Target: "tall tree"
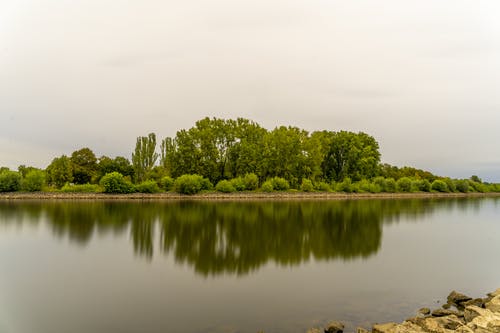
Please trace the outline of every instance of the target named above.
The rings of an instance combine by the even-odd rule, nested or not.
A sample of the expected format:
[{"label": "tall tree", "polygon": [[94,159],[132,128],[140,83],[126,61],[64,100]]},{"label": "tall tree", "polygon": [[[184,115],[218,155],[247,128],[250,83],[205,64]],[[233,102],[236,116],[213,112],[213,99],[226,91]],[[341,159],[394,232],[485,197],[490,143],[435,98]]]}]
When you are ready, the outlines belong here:
[{"label": "tall tree", "polygon": [[165,170],[168,175],[172,175],[174,167],[175,156],[177,149],[177,143],[175,138],[173,139],[168,137],[161,141],[160,150],[160,164]]},{"label": "tall tree", "polygon": [[95,178],[97,170],[97,159],[95,155],[91,149],[87,148],[82,148],[72,153],[71,158],[72,165],[73,171],[73,179],[74,183],[79,184],[83,184],[90,183],[93,178]]},{"label": "tall tree", "polygon": [[47,180],[49,184],[55,186],[59,188],[63,186],[65,183],[69,183],[73,181],[73,173],[72,164],[70,158],[65,155],[60,156],[62,157],[54,158],[51,163],[46,169],[47,175]]},{"label": "tall tree", "polygon": [[138,137],[136,143],[135,151],[132,155],[132,164],[134,169],[135,175],[135,180],[138,182],[145,180],[147,173],[152,169],[156,162],[158,158],[158,154],[156,152],[156,136],[154,133],[150,133],[147,137]]}]

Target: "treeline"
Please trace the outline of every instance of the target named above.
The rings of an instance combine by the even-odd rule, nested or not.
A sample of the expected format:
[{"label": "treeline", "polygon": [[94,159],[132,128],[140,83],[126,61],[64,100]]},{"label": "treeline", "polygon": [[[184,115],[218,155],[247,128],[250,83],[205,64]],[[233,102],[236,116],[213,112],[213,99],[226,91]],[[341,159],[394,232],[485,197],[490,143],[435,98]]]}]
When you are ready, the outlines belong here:
[{"label": "treeline", "polygon": [[356,133],[344,131],[317,131],[310,133],[297,127],[281,126],[269,131],[253,121],[241,118],[227,120],[215,118],[205,118],[196,122],[192,128],[178,131],[173,138],[167,137],[158,143],[154,133],[138,138],[130,160],[120,156],[112,158],[107,156],[97,157],[91,149],[83,148],[75,151],[69,156],[55,157],[45,170],[20,165],[17,172],[4,168],[0,168],[0,192],[13,191],[33,191],[104,192],[117,193],[175,191],[188,194],[213,190],[224,192],[261,190],[265,192],[287,190],[359,192],[414,192],[418,191],[461,192],[482,192],[499,191],[500,187],[495,184],[485,184],[476,175],[466,180],[456,180],[437,176],[429,172],[409,167],[400,168],[380,163],[379,145],[373,137],[363,132]]}]

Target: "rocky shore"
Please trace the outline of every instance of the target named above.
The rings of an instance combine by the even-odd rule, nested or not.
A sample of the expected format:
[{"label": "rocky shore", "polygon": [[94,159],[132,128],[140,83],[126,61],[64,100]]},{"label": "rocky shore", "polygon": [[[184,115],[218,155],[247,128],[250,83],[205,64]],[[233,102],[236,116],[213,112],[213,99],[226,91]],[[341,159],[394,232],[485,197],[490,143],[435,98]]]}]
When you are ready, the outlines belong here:
[{"label": "rocky shore", "polygon": [[[356,333],[469,333],[500,333],[500,288],[489,294],[484,298],[473,298],[452,290],[447,298],[447,302],[440,308],[432,310],[428,308],[423,308],[419,310],[417,315],[407,319],[401,323],[396,323],[392,322],[374,325],[370,331],[363,328],[358,328]],[[307,333],[343,333],[344,329],[344,325],[340,322],[330,322],[325,328],[313,328],[307,331]]]}]

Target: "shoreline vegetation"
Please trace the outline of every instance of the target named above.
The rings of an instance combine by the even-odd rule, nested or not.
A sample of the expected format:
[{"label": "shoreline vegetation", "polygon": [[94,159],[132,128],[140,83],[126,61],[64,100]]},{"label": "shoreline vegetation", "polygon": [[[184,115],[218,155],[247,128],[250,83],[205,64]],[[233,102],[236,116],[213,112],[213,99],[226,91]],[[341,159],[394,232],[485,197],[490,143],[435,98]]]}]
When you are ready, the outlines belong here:
[{"label": "shoreline vegetation", "polygon": [[91,149],[86,147],[75,151],[69,156],[64,155],[57,157],[44,169],[20,165],[16,171],[0,166],[0,193],[41,192],[47,193],[46,197],[56,197],[63,193],[87,193],[128,194],[141,193],[145,197],[151,194],[172,198],[173,193],[185,195],[203,195],[214,192],[233,197],[241,196],[266,197],[268,193],[280,193],[272,196],[335,197],[354,194],[372,197],[376,195],[393,196],[397,193],[433,194],[446,193],[500,193],[500,184],[483,182],[476,174],[467,179],[456,179],[435,175],[430,172],[412,167],[397,167],[382,162],[378,142],[371,136],[363,132],[333,131],[324,130],[310,133],[297,127],[281,126],[268,130],[248,119],[228,120],[208,117],[196,122],[192,128],[178,131],[174,138],[166,137],[158,146],[154,132],[137,138],[135,147],[130,160],[121,156],[114,157],[102,156],[98,158]]},{"label": "shoreline vegetation", "polygon": [[228,201],[243,201],[292,200],[357,200],[380,199],[429,199],[452,198],[490,198],[500,197],[500,193],[496,192],[484,193],[427,193],[423,192],[413,193],[343,193],[321,192],[275,192],[271,193],[259,192],[247,192],[227,193],[209,192],[190,195],[175,193],[171,192],[167,193],[139,193],[117,194],[99,193],[37,192],[9,192],[5,193],[0,193],[0,200],[100,200],[104,201],[109,200],[142,200],[175,201],[187,200]]}]

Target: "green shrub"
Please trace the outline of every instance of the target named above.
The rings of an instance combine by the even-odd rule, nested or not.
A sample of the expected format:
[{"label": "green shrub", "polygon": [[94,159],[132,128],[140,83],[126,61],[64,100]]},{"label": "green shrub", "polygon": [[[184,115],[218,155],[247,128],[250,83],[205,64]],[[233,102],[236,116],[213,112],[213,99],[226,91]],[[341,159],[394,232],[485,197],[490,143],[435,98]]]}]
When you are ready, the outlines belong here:
[{"label": "green shrub", "polygon": [[314,187],[312,181],[308,179],[304,178],[303,180],[302,178],[301,188],[300,186],[301,191],[306,192],[310,192],[314,191]]},{"label": "green shrub", "polygon": [[44,186],[45,186],[46,182],[46,175],[44,171],[40,170],[33,170],[28,172],[24,178],[23,178],[21,183],[21,187],[23,191],[32,192],[41,191]]},{"label": "green shrub", "polygon": [[487,189],[485,184],[470,180],[469,179],[469,184],[473,191],[482,193],[487,192]]},{"label": "green shrub", "polygon": [[433,191],[440,192],[449,192],[449,190],[447,184],[442,180],[434,180],[432,183],[431,188]]},{"label": "green shrub", "polygon": [[456,188],[455,183],[452,179],[448,178],[444,178],[443,180],[446,184],[450,192],[457,192]]},{"label": "green shrub", "polygon": [[198,193],[203,190],[211,190],[213,186],[208,179],[202,177],[202,176],[195,174],[190,174],[186,175],[183,175],[177,178],[174,183],[173,187],[174,191],[183,194],[194,194]]},{"label": "green shrub", "polygon": [[381,192],[386,192],[387,190],[387,182],[385,178],[380,176],[373,178],[372,182],[373,184],[378,186],[379,187]]},{"label": "green shrub", "polygon": [[70,193],[97,193],[102,191],[102,189],[99,185],[95,184],[72,184],[66,183],[60,190],[61,192]]},{"label": "green shrub", "polygon": [[21,188],[21,176],[18,172],[7,170],[5,170],[0,173],[0,192],[12,192],[19,191]]},{"label": "green shrub", "polygon": [[255,190],[257,189],[259,184],[259,180],[257,175],[253,173],[247,173],[243,178],[246,190]]},{"label": "green shrub", "polygon": [[322,182],[315,183],[315,190],[323,192],[330,192],[332,191],[332,187],[327,183],[322,181]]},{"label": "green shrub", "polygon": [[160,183],[160,187],[165,191],[170,191],[173,187],[174,181],[172,178],[168,176],[165,176],[161,178]]},{"label": "green shrub", "polygon": [[[241,177],[236,177],[238,178],[231,179],[230,182],[235,191],[245,191],[246,189],[246,187],[244,179]],[[217,191],[217,187],[216,185],[216,189]]]},{"label": "green shrub", "polygon": [[469,190],[469,182],[466,180],[456,180],[455,183],[456,190],[463,193],[467,193]]},{"label": "green shrub", "polygon": [[100,185],[102,186],[105,193],[130,193],[134,192],[134,188],[133,184],[124,177],[121,173],[115,172],[111,172],[103,176],[100,181]]},{"label": "green shrub", "polygon": [[156,193],[160,192],[160,189],[156,181],[152,180],[147,180],[135,185],[135,191],[141,193]]},{"label": "green shrub", "polygon": [[279,191],[285,191],[289,189],[290,187],[290,186],[287,180],[283,178],[279,177],[274,177],[271,179],[272,185],[274,190]]},{"label": "green shrub", "polygon": [[411,192],[412,184],[412,182],[410,178],[406,177],[401,177],[403,178],[398,179],[396,183],[396,188],[398,192]]},{"label": "green shrub", "polygon": [[414,180],[412,183],[412,187],[413,191],[430,192],[431,188],[431,183],[426,179],[420,179],[418,180]]},{"label": "green shrub", "polygon": [[231,193],[236,191],[235,187],[233,186],[232,181],[226,180],[221,180],[216,184],[215,189],[216,191],[224,193]]},{"label": "green shrub", "polygon": [[273,192],[274,190],[273,186],[273,182],[271,180],[267,180],[262,184],[261,189],[264,192]]},{"label": "green shrub", "polygon": [[355,191],[358,193],[372,192],[371,191],[372,189],[371,184],[372,186],[371,182],[365,179],[364,179],[355,183],[353,187],[353,191]]},{"label": "green shrub", "polygon": [[392,193],[396,192],[396,188],[397,188],[396,182],[394,178],[387,178],[386,181],[385,188],[385,192]]},{"label": "green shrub", "polygon": [[337,184],[337,191],[340,192],[350,193],[353,191],[353,187],[352,180],[348,177],[341,182]]}]

